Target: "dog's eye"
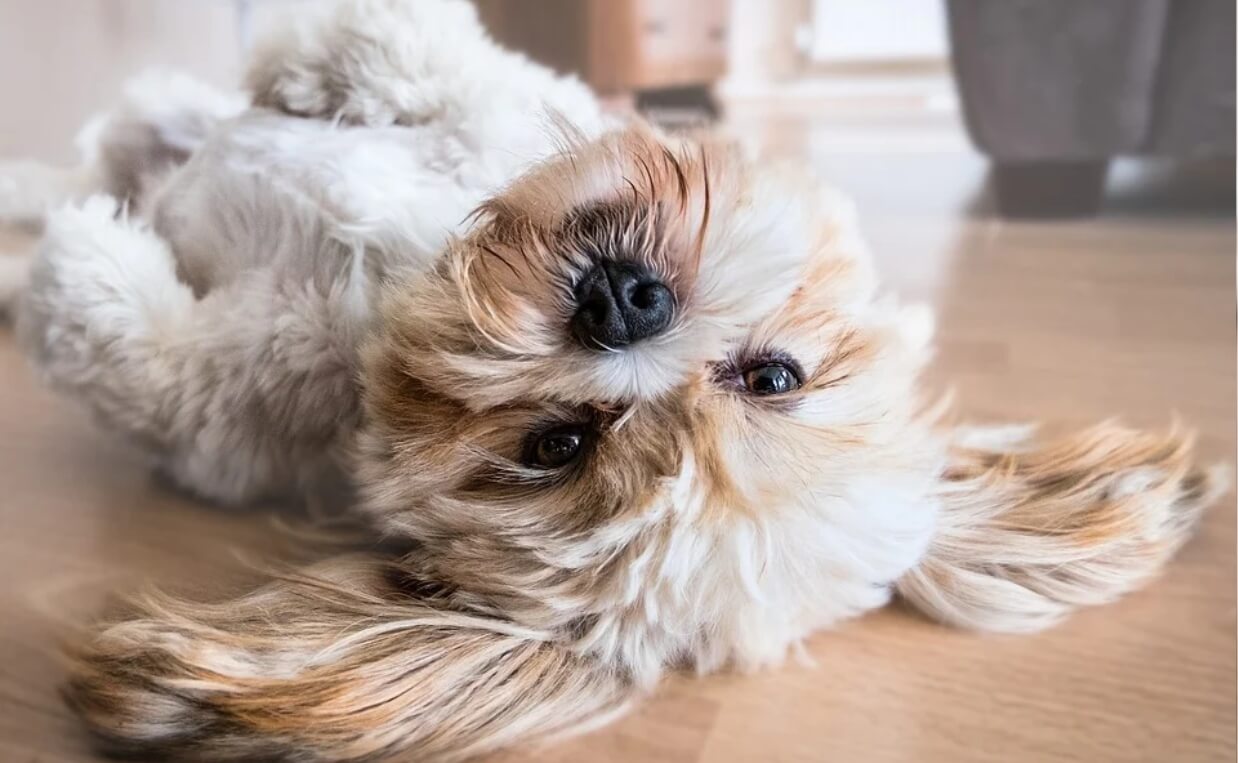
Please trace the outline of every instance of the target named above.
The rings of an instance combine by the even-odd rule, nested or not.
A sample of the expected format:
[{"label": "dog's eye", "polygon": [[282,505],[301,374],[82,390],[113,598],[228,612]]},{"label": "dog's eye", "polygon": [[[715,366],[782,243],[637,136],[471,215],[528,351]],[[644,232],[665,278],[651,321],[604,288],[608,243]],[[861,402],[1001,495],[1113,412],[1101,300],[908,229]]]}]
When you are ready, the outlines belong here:
[{"label": "dog's eye", "polygon": [[574,461],[581,451],[584,440],[584,430],[581,426],[570,425],[553,428],[537,436],[528,449],[525,460],[529,465],[549,469],[562,467]]},{"label": "dog's eye", "polygon": [[801,386],[801,381],[794,371],[786,365],[779,363],[766,363],[749,369],[743,373],[744,384],[748,391],[757,395],[777,395],[793,391]]}]

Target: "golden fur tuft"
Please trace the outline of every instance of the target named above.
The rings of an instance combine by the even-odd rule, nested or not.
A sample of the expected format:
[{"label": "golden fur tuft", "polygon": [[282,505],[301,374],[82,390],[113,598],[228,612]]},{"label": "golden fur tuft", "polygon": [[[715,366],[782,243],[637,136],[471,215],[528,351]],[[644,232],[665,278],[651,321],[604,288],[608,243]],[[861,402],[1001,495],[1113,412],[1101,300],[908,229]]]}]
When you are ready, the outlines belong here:
[{"label": "golden fur tuft", "polygon": [[120,752],[158,752],[164,756],[233,760],[364,761],[412,747],[420,760],[455,760],[500,747],[524,737],[563,733],[587,720],[620,712],[634,692],[621,674],[561,649],[547,633],[454,607],[450,601],[410,586],[400,562],[348,555],[278,580],[239,600],[209,606],[150,596],[127,618],[108,624],[73,650],[66,698],[107,748]]},{"label": "golden fur tuft", "polygon": [[1046,443],[1019,432],[1009,439],[954,445],[938,491],[943,505],[938,530],[925,559],[898,584],[899,593],[917,608],[945,622],[966,627],[1004,631],[1031,631],[1049,626],[1077,607],[1107,603],[1149,581],[1190,536],[1202,511],[1225,490],[1229,480],[1222,469],[1202,470],[1192,465],[1192,438],[1173,432],[1163,435],[1133,431],[1113,424],[1105,424]]}]

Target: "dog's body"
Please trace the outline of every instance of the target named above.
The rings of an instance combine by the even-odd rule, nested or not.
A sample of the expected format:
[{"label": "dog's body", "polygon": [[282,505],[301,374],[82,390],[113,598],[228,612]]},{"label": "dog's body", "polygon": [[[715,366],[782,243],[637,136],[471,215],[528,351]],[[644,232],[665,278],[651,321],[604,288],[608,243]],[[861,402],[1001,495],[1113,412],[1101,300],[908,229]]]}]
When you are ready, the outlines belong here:
[{"label": "dog's body", "polygon": [[[342,458],[359,410],[356,349],[370,322],[377,286],[395,270],[425,268],[478,204],[524,169],[560,149],[552,121],[556,115],[591,137],[602,129],[597,103],[585,88],[494,46],[464,4],[368,4],[290,33],[259,54],[250,77],[257,99],[283,109],[246,109],[243,98],[213,92],[182,76],[153,73],[133,81],[122,106],[95,128],[92,169],[74,173],[76,195],[92,187],[109,194],[51,219],[20,330],[48,377],[144,448],[177,483],[206,498],[240,506],[269,497],[321,499],[346,470]],[[355,103],[354,125],[337,126],[343,106],[331,102],[316,120],[288,115],[313,86],[297,89],[298,78],[312,82],[317,61],[346,42],[359,56],[388,61],[383,33],[394,25],[402,29],[399,79],[367,67],[363,83],[336,83]],[[117,199],[127,202],[127,214],[117,219]],[[424,66],[425,77],[407,77]]]},{"label": "dog's body", "polygon": [[[140,223],[103,198],[52,215],[19,319],[19,331],[43,373],[159,457],[183,485],[224,502],[297,491],[314,497],[342,478],[385,531],[417,543],[401,558],[343,557],[222,606],[150,601],[141,616],[107,626],[78,650],[69,697],[97,733],[121,747],[231,758],[359,759],[407,748],[422,758],[457,757],[604,719],[676,666],[703,671],[772,663],[812,631],[884,604],[895,590],[928,614],[965,626],[1014,630],[1041,628],[1076,606],[1110,600],[1152,576],[1181,543],[1218,482],[1191,468],[1185,443],[1105,426],[1045,447],[1022,432],[941,432],[924,412],[916,386],[932,330],[925,312],[875,298],[876,282],[847,203],[799,178],[750,163],[719,139],[665,137],[640,124],[608,127],[584,89],[492,47],[462,3],[369,1],[345,5],[309,32],[292,34],[257,57],[251,79],[258,111],[217,102],[200,120],[200,140],[128,142],[102,183],[132,199]],[[573,128],[549,129],[546,105]]]}]

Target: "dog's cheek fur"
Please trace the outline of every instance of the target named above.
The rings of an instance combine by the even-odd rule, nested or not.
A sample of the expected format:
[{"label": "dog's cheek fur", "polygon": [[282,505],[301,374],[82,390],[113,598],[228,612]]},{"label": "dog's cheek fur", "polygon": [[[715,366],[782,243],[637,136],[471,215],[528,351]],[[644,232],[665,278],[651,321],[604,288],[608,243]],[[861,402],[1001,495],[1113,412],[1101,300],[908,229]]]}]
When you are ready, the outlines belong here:
[{"label": "dog's cheek fur", "polygon": [[[898,331],[875,318],[864,331],[847,331],[848,319],[832,333],[811,320],[799,330],[830,340],[809,381],[809,396],[826,400],[799,406],[803,415],[717,387],[707,374],[660,402],[639,404],[607,433],[581,469],[560,484],[533,489],[479,479],[476,432],[492,429],[508,410],[472,412],[442,400],[421,377],[439,361],[429,347],[451,341],[438,334],[395,333],[367,352],[367,454],[361,465],[370,505],[391,529],[424,542],[423,574],[481,598],[473,605],[558,634],[572,649],[629,672],[640,685],[651,685],[669,662],[679,661],[707,672],[727,664],[750,668],[776,661],[809,631],[885,603],[889,585],[917,561],[930,536],[934,511],[924,500],[940,462],[927,428],[917,420],[911,384],[923,353],[906,345]],[[460,475],[454,483],[437,479],[432,489],[418,486],[453,469]]]}]

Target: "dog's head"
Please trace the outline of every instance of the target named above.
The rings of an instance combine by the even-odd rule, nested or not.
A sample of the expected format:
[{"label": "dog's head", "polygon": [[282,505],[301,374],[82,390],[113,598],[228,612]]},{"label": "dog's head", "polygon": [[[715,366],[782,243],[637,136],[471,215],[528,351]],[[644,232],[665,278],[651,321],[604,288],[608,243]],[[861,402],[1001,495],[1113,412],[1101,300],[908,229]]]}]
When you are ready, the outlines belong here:
[{"label": "dog's head", "polygon": [[[709,139],[671,139],[637,127],[576,148],[535,169],[481,207],[471,232],[455,243],[433,271],[395,283],[384,299],[379,330],[366,355],[367,424],[360,478],[370,504],[390,525],[434,545],[439,573],[468,588],[503,593],[493,578],[501,573],[540,579],[537,564],[570,570],[619,553],[632,539],[660,523],[724,526],[805,515],[829,524],[829,501],[846,501],[860,481],[923,465],[915,450],[913,382],[928,340],[928,318],[873,301],[874,280],[846,202],[787,172],[753,165],[727,144]],[[894,520],[836,512],[836,523],[861,522],[872,536]],[[876,544],[905,541],[897,526]]]}]

